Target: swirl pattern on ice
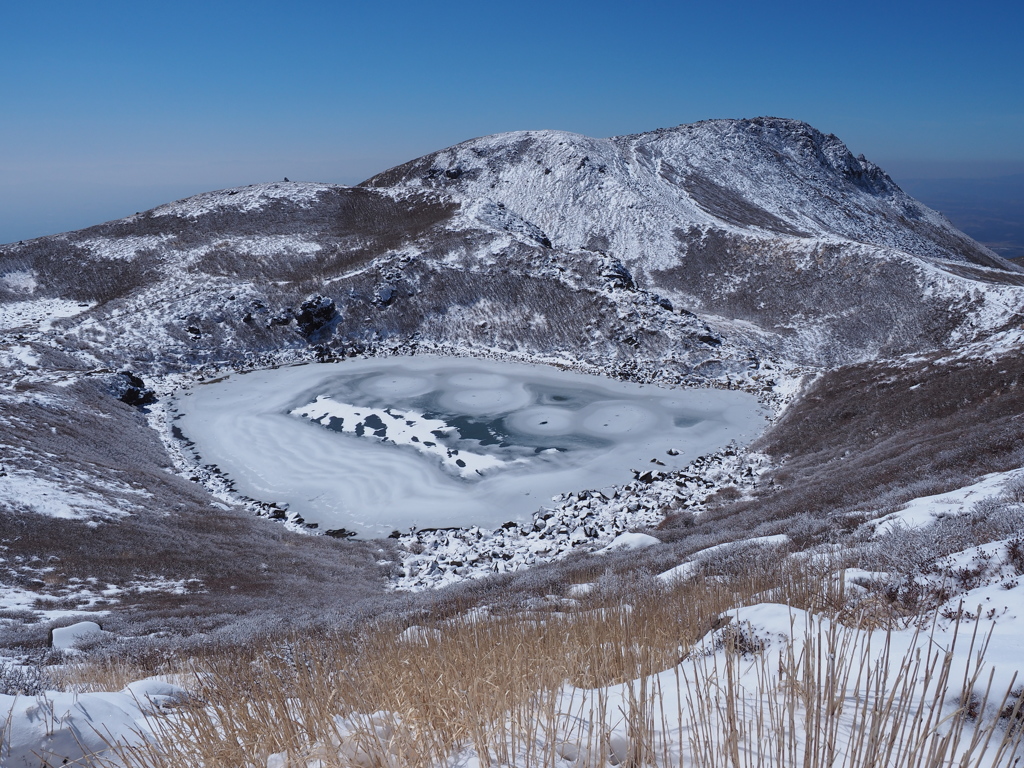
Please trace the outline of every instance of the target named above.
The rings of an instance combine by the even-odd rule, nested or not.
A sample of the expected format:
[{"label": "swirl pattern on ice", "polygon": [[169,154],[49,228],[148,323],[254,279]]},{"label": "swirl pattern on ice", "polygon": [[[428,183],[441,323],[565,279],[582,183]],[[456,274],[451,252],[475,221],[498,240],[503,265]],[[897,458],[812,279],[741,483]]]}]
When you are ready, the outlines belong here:
[{"label": "swirl pattern on ice", "polygon": [[508,521],[525,521],[554,493],[604,487],[632,480],[632,469],[681,468],[698,455],[715,450],[731,440],[749,441],[765,424],[755,399],[744,392],[714,390],[667,390],[653,386],[631,384],[539,366],[455,358],[417,357],[378,359],[301,366],[237,375],[181,393],[176,404],[179,429],[194,442],[203,463],[215,464],[234,480],[239,491],[263,500],[286,502],[307,520],[326,528],[346,528],[371,536],[414,527],[496,526]]}]

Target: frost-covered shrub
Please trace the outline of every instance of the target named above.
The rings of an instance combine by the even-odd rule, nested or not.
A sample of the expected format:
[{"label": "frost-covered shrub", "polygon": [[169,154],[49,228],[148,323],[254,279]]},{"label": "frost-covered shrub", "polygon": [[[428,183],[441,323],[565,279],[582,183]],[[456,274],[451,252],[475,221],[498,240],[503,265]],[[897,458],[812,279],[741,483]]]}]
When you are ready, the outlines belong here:
[{"label": "frost-covered shrub", "polygon": [[1011,565],[1018,575],[1024,575],[1024,532],[1017,533],[1007,544],[1005,555],[1007,563]]},{"label": "frost-covered shrub", "polygon": [[657,592],[658,586],[653,574],[643,566],[629,571],[618,571],[608,568],[597,578],[595,593],[605,599],[613,598],[619,601],[629,602]]},{"label": "frost-covered shrub", "polygon": [[901,572],[905,570],[917,570],[918,562],[912,562],[907,553],[918,553],[922,544],[927,538],[920,529],[897,524],[866,547],[863,559],[865,568],[887,572]]},{"label": "frost-covered shrub", "polygon": [[59,687],[59,681],[48,669],[36,664],[20,665],[5,663],[0,663],[0,695],[35,696],[47,690],[52,690]]},{"label": "frost-covered shrub", "polygon": [[966,549],[993,541],[1019,536],[1024,529],[1024,506],[997,497],[980,500],[963,514],[939,517],[930,524],[922,527],[895,526],[867,546],[864,559],[873,569],[910,575],[919,572],[935,560]]},{"label": "frost-covered shrub", "polygon": [[726,546],[704,556],[697,556],[700,571],[706,576],[746,579],[776,571],[792,549],[788,543],[778,544],[746,543],[740,542],[734,545]]},{"label": "frost-covered shrub", "polygon": [[1003,499],[1011,502],[1024,503],[1024,474],[1010,480],[1004,485],[1001,495]]},{"label": "frost-covered shrub", "polygon": [[757,531],[757,535],[772,535],[783,533],[789,536],[795,549],[802,549],[807,548],[814,544],[832,539],[836,533],[841,530],[841,526],[833,519],[827,519],[819,515],[804,513],[792,519],[771,526],[763,531]]}]

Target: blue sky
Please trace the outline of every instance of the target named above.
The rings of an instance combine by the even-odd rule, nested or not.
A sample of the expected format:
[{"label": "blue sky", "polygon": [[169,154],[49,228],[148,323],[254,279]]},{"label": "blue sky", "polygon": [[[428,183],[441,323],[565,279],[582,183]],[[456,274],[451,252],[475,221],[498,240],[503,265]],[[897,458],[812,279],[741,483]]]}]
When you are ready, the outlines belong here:
[{"label": "blue sky", "polygon": [[775,115],[804,119],[888,168],[896,178],[1024,172],[1024,12],[1018,2],[878,2],[602,2],[312,2],[304,1],[36,2],[4,3],[0,15],[0,243],[82,227],[200,191],[288,177],[349,184],[418,155],[479,135],[519,129],[554,128],[601,136],[638,132],[709,118]]}]

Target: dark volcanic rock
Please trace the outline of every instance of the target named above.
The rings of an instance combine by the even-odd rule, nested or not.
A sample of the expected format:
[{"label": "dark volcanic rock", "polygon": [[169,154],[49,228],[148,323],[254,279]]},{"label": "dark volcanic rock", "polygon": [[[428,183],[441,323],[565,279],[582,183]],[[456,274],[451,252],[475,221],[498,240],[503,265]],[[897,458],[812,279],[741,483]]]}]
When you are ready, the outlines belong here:
[{"label": "dark volcanic rock", "polygon": [[156,401],[155,393],[151,389],[147,388],[144,381],[140,377],[127,370],[119,373],[114,387],[118,393],[118,399],[129,405],[138,407],[150,404]]},{"label": "dark volcanic rock", "polygon": [[301,334],[311,340],[315,335],[319,338],[323,336],[325,331],[329,336],[329,323],[338,316],[337,309],[333,299],[318,294],[308,299],[301,304],[298,313],[294,315]]},{"label": "dark volcanic rock", "polygon": [[374,295],[374,302],[383,306],[389,306],[394,300],[397,294],[397,290],[394,285],[386,284],[377,288]]}]

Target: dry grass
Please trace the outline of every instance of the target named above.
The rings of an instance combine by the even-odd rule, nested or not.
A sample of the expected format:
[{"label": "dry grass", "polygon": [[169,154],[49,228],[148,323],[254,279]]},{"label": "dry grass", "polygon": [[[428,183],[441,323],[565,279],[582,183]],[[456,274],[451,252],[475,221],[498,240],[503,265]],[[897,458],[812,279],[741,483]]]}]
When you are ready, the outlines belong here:
[{"label": "dry grass", "polygon": [[[962,766],[1009,764],[1020,730],[1000,726],[994,712],[1015,723],[1021,703],[980,680],[984,638],[971,638],[973,664],[963,679],[953,679],[953,659],[922,634],[905,657],[870,647],[892,636],[830,622],[826,617],[853,610],[838,579],[821,578],[835,563],[811,567],[792,558],[761,559],[759,566],[728,575],[707,575],[665,590],[641,579],[598,591],[578,605],[516,606],[470,611],[458,617],[410,628],[387,618],[359,633],[280,638],[169,664],[163,671],[189,677],[194,700],[151,722],[160,738],[152,747],[121,751],[128,765],[167,768],[307,765],[408,767],[446,765],[461,751],[472,750],[484,766],[728,766],[938,766],[967,751]],[[740,604],[780,602],[815,612],[796,644],[772,648],[729,622],[726,613]],[[143,672],[108,662],[107,667],[83,666],[73,675],[78,687],[111,690]],[[697,640],[718,628],[721,653],[697,652]],[[867,619],[871,626],[906,622],[875,605]],[[1003,750],[995,763],[977,763],[983,745]]]}]

